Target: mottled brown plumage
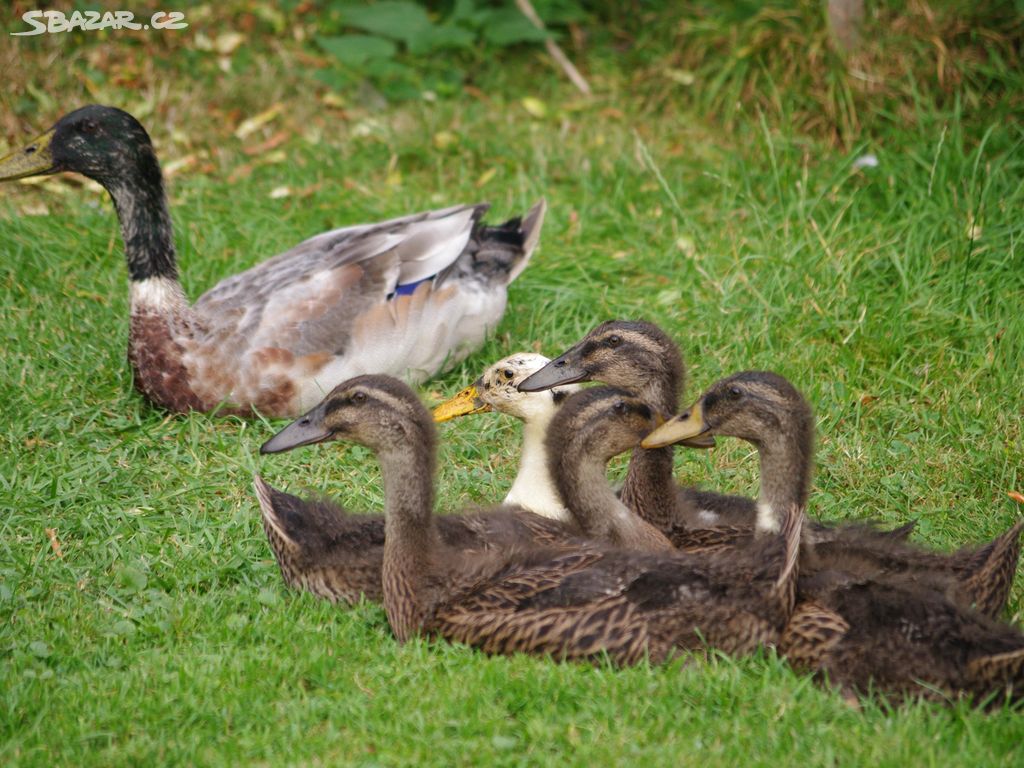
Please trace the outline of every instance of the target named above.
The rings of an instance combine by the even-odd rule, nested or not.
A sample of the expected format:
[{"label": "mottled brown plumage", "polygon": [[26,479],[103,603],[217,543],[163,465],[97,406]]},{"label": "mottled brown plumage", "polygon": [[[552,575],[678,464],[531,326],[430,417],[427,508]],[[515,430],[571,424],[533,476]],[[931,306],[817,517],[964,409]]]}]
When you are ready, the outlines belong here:
[{"label": "mottled brown plumage", "polygon": [[[791,505],[805,506],[811,483],[815,418],[809,404],[790,382],[774,373],[749,371],[729,376],[710,387],[697,403],[644,439],[644,445],[658,446],[675,439],[690,439],[695,435],[734,436],[751,442],[758,450],[760,465],[759,511],[785,508]],[[872,529],[846,525],[831,532],[811,531],[805,540],[800,569],[805,576],[824,570],[850,573],[866,579],[883,580],[909,588],[923,587],[947,594],[951,600],[965,607],[973,606],[990,616],[997,616],[1007,604],[1020,550],[1019,534],[1023,526],[1019,524],[1005,534],[983,547],[963,549],[951,554],[934,551],[874,533]],[[727,547],[750,536],[743,527],[723,527],[702,533],[700,547]]]},{"label": "mottled brown plumage", "polygon": [[[599,324],[574,346],[519,385],[524,392],[540,391],[554,386],[577,381],[598,381],[630,391],[666,414],[676,413],[685,381],[685,368],[679,348],[671,338],[654,324],[640,321],[612,320]],[[738,526],[751,535],[757,513],[755,500],[674,484],[671,445],[655,449],[637,449],[632,453],[621,496],[628,507],[667,535],[676,546],[683,549],[702,549],[708,544],[708,537],[699,529]],[[843,528],[808,520],[804,527],[805,536],[821,539],[844,535]],[[889,531],[874,531],[865,523],[855,528],[857,536],[876,535],[882,538],[903,538],[912,530],[912,525]],[[711,535],[711,542],[718,540],[716,533]]]},{"label": "mottled brown plumage", "polygon": [[923,587],[908,588],[895,583],[853,578],[850,574],[829,571],[799,580],[800,600],[779,643],[779,651],[798,669],[814,672],[842,690],[860,695],[873,694],[893,704],[911,697],[945,701],[967,696],[974,704],[999,705],[1006,701],[1024,702],[1024,635],[1017,629],[955,604],[943,594]]},{"label": "mottled brown plumage", "polygon": [[293,416],[317,403],[334,384],[362,372],[387,372],[418,383],[465,358],[496,327],[504,312],[508,285],[525,267],[538,241],[546,206],[542,200],[525,215],[498,226],[482,225],[486,204],[460,206],[325,232],[241,273],[224,279],[190,306],[179,282],[172,228],[160,166],[147,132],[130,114],[111,107],[89,105],[63,116],[49,132],[0,161],[0,180],[63,171],[79,172],[99,182],[110,194],[120,222],[131,286],[129,357],[138,390],[153,403],[168,410]]},{"label": "mottled brown plumage", "polygon": [[[332,602],[352,604],[363,598],[376,602],[382,601],[381,572],[384,548],[384,516],[379,514],[353,514],[327,499],[304,499],[274,488],[257,475],[254,484],[265,532],[285,582],[297,590],[304,590]],[[444,544],[454,550],[467,551],[505,550],[529,542],[539,546],[570,547],[580,533],[574,524],[551,520],[514,506],[437,516],[437,529]]]},{"label": "mottled brown plumage", "polygon": [[[372,448],[381,463],[386,498],[383,585],[385,609],[396,637],[402,641],[418,633],[438,635],[496,653],[531,652],[569,659],[595,659],[606,655],[618,663],[634,663],[644,656],[659,661],[685,651],[712,647],[738,654],[778,641],[792,608],[801,515],[795,508],[782,514],[781,535],[758,537],[744,553],[725,561],[712,556],[638,553],[583,541],[572,550],[526,549],[501,552],[467,552],[446,547],[431,513],[435,434],[430,416],[406,385],[387,377],[365,376],[339,385],[322,405],[271,440],[271,450],[328,438],[353,440]],[[650,408],[638,400],[610,392],[608,417],[650,429],[654,422]],[[609,490],[611,517],[624,509]],[[571,496],[583,496],[590,491],[575,489]],[[621,433],[608,430],[609,440]]]},{"label": "mottled brown plumage", "polygon": [[[850,694],[877,693],[895,703],[909,696],[941,698],[968,696],[977,703],[1024,699],[1024,635],[990,618],[1002,610],[1008,596],[1017,560],[1022,522],[987,546],[948,555],[875,538],[860,543],[851,535],[842,540],[807,540],[802,547],[796,606],[779,643],[779,649],[795,667],[819,673]],[[718,382],[692,407],[644,439],[653,445],[698,434],[733,435],[756,444],[761,462],[760,513],[805,499],[809,488],[813,417],[805,400],[784,378],[765,372],[743,372]]]}]

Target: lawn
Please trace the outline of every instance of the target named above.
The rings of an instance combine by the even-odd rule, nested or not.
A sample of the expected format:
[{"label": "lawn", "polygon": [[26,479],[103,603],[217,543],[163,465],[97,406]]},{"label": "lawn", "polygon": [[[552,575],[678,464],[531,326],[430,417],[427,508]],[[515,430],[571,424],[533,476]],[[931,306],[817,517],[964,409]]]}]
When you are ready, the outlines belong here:
[{"label": "lawn", "polygon": [[[291,4],[283,23],[269,4],[181,5],[192,25],[175,35],[110,30],[12,38],[19,16],[3,17],[0,155],[45,129],[63,112],[94,100],[140,115],[166,168],[185,290],[194,298],[215,282],[326,228],[461,202],[489,200],[496,219],[521,212],[542,195],[550,205],[540,248],[512,289],[506,319],[480,352],[421,391],[429,405],[457,391],[495,359],[522,348],[557,355],[601,319],[642,317],[659,323],[679,341],[689,366],[688,400],[723,374],[766,367],[786,375],[808,395],[818,414],[817,474],[810,513],[823,519],[917,520],[915,540],[946,549],[995,537],[1024,512],[1008,493],[1024,491],[1024,318],[1024,70],[1019,59],[1020,19],[999,6],[965,20],[940,4],[884,4],[869,13],[863,50],[845,64],[799,24],[819,3],[776,3],[737,22],[691,8],[625,13],[597,4],[559,38],[595,88],[591,99],[578,94],[536,44],[460,52],[461,81],[410,99],[338,75],[334,60],[314,44],[323,4]],[[258,445],[286,422],[162,414],[135,394],[125,358],[128,296],[116,219],[105,193],[75,176],[0,186],[0,329],[3,335],[0,440],[0,763],[7,765],[536,765],[1013,765],[1024,759],[1022,714],[913,703],[891,713],[867,701],[859,712],[773,657],[615,670],[525,658],[488,658],[465,648],[420,640],[398,647],[379,606],[335,607],[284,587],[266,541],[250,484],[254,471],[288,491],[326,492],[357,510],[380,509],[379,471],[366,449],[335,444],[260,458]],[[438,497],[444,511],[503,497],[516,469],[519,428],[510,419],[487,414],[443,425]],[[748,446],[723,440],[713,453],[677,453],[677,476],[717,489],[753,493],[757,463]],[[1024,587],[1018,579],[1006,618],[1021,623]],[[803,33],[807,60],[781,44]],[[428,64],[399,56],[414,73]]]}]

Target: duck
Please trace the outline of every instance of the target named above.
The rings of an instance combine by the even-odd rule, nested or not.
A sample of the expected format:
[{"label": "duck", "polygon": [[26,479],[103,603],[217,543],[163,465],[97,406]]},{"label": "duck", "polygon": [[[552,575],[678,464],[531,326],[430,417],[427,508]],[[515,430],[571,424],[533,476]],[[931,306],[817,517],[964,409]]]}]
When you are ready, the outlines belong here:
[{"label": "duck", "polygon": [[[445,544],[433,513],[436,430],[431,414],[407,385],[391,376],[358,376],[338,386],[330,395],[330,407],[317,410],[275,436],[278,446],[328,439],[352,441],[371,449],[380,464],[385,492],[385,536],[382,570],[383,604],[393,634],[401,644],[416,636],[439,637],[495,654],[531,653],[559,659],[634,664],[646,659],[656,662],[710,648],[733,654],[747,653],[777,641],[793,606],[802,513],[796,508],[784,511],[777,532],[758,537],[743,557],[728,561],[676,552],[642,552],[585,540],[568,550],[532,547],[471,552]],[[638,399],[612,389],[583,402],[584,411],[606,415],[609,427],[592,435],[602,448],[593,461],[599,462],[616,444],[633,444],[657,424],[654,410]],[[607,516],[616,518],[625,508],[608,486],[602,498]],[[569,495],[593,493],[575,483],[591,483],[586,470],[569,482]]]},{"label": "duck", "polygon": [[[286,585],[334,603],[353,604],[363,599],[379,603],[383,597],[380,577],[384,544],[384,516],[353,513],[326,498],[304,499],[275,488],[258,474],[254,478],[254,488],[265,533]],[[571,547],[580,536],[594,536],[594,532],[584,532],[574,517],[566,513],[562,518],[540,515],[533,504],[519,504],[508,500],[491,508],[465,510],[463,514],[438,516],[436,526],[446,546],[463,550],[505,549],[526,543],[555,547]],[[336,405],[332,392],[316,408],[278,433],[261,447],[262,454],[273,454],[329,439],[329,432],[310,426],[324,423],[324,413]],[[643,550],[671,549],[671,544],[657,531],[636,517],[623,517],[600,531],[607,541]],[[571,431],[591,431],[587,421],[601,416],[570,409],[563,421]],[[580,448],[566,461],[569,467],[585,462],[588,456]],[[620,450],[625,450],[639,441],[639,437],[630,433],[631,443]],[[562,505],[557,489],[552,485],[551,495]],[[545,467],[544,478],[551,478]]]},{"label": "duck", "polygon": [[[679,348],[669,335],[654,323],[618,319],[601,322],[569,349],[518,385],[519,390],[526,393],[543,391],[551,387],[586,381],[597,381],[633,392],[668,415],[677,412],[685,380],[685,367]],[[753,499],[676,484],[673,478],[673,457],[671,445],[656,449],[636,449],[632,454],[620,495],[627,506],[667,535],[679,548],[691,550],[718,541],[717,527],[744,526],[751,532],[758,509]],[[856,525],[857,535],[904,539],[914,527],[912,523],[890,531],[877,530],[869,524]],[[809,520],[804,529],[807,536],[826,537],[843,533],[832,533],[832,526]],[[685,441],[688,447],[705,448],[713,446],[714,439],[703,436]]]},{"label": "duck", "polygon": [[[795,667],[826,678],[849,697],[875,695],[892,704],[916,697],[946,701],[965,697],[985,706],[1024,698],[1024,634],[994,618],[1006,603],[1019,553],[1022,520],[988,546],[947,555],[914,548],[896,541],[859,546],[853,537],[801,545],[796,605],[777,649]],[[757,517],[761,526],[774,526],[776,509],[807,501],[813,445],[813,414],[807,401],[787,379],[772,372],[746,371],[724,378],[708,389],[694,405],[648,435],[641,444],[656,447],[696,436],[735,436],[756,446],[762,468]]]},{"label": "duck", "polygon": [[579,385],[572,384],[535,394],[520,392],[517,387],[519,383],[548,363],[550,359],[540,354],[529,352],[517,352],[501,359],[489,366],[473,383],[434,408],[432,414],[436,424],[464,416],[492,411],[512,416],[523,423],[523,437],[517,474],[503,502],[516,505],[542,516],[564,521],[572,521],[573,517],[561,499],[549,470],[545,440],[549,425],[566,397],[579,390]]},{"label": "duck", "polygon": [[[643,321],[611,320],[597,325],[576,344],[520,383],[520,392],[529,393],[578,382],[595,381],[629,390],[667,415],[676,413],[685,384],[686,370],[679,348],[669,336],[655,324]],[[671,447],[657,451],[635,450],[631,456],[620,496],[628,507],[661,530],[668,532],[679,526],[692,529],[732,523],[752,523],[755,513],[753,501],[742,497],[719,495],[672,483],[673,457]]]},{"label": "duck", "polygon": [[861,698],[873,698],[886,705],[900,705],[913,698],[948,703],[964,699],[975,705],[989,708],[1024,702],[1024,633],[1015,627],[953,602],[948,595],[924,585],[871,579],[839,571],[823,571],[799,581],[797,602],[776,649],[796,671],[808,672],[840,691],[845,699],[856,706]]},{"label": "duck", "polygon": [[504,316],[508,286],[527,265],[537,245],[546,208],[542,199],[525,215],[491,227],[481,221],[488,204],[462,205],[323,232],[268,260],[225,279],[190,304],[179,280],[174,238],[161,168],[147,131],[131,114],[111,106],[89,105],[65,114],[48,132],[0,160],[0,182],[69,170],[93,179],[108,191],[119,220],[130,282],[129,359],[136,389],[154,405],[172,412],[192,411],[294,418],[321,400],[336,384],[360,373],[386,372],[416,384],[456,364],[478,347]]},{"label": "duck", "polygon": [[[699,436],[732,436],[748,441],[757,448],[760,465],[760,482],[757,506],[760,525],[770,525],[778,510],[793,504],[806,506],[811,484],[814,438],[814,416],[810,405],[796,387],[784,377],[771,371],[743,371],[717,381],[691,406],[642,439],[641,446],[657,448]],[[993,541],[980,547],[967,547],[950,554],[926,549],[903,541],[877,536],[857,536],[857,528],[847,528],[843,536],[806,537],[801,569],[805,576],[823,571],[852,573],[864,578],[932,589],[947,595],[955,604],[972,608],[989,617],[998,617],[1008,600],[1020,552],[1020,537],[1024,521],[1019,522]],[[730,536],[743,535],[740,530],[722,529],[722,543],[728,542]]]}]

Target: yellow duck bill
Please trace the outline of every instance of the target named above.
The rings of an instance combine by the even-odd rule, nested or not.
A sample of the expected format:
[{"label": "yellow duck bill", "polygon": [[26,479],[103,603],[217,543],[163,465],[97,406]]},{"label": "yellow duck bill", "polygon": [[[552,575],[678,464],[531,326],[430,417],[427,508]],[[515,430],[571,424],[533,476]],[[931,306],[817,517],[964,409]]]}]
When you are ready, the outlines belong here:
[{"label": "yellow duck bill", "polygon": [[38,137],[32,142],[0,159],[0,181],[8,181],[38,175],[53,173],[58,170],[50,150],[50,144],[54,134],[52,129]]},{"label": "yellow duck bill", "polygon": [[474,384],[462,390],[454,396],[433,409],[432,413],[434,422],[439,423],[463,416],[492,410],[491,406],[480,399],[478,385]]},{"label": "yellow duck bill", "polygon": [[701,403],[697,402],[694,406],[666,422],[646,436],[641,442],[641,446],[646,449],[660,448],[679,443],[688,447],[699,448],[707,448],[714,447],[715,443],[714,437],[709,434],[711,427],[704,422]]}]

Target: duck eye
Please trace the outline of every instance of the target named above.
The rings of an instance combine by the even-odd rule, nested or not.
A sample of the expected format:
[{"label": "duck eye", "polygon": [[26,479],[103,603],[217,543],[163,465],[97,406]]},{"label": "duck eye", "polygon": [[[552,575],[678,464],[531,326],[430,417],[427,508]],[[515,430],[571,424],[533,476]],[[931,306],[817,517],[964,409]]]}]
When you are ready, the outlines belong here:
[{"label": "duck eye", "polygon": [[731,387],[728,393],[730,400],[738,400],[742,395],[742,391],[737,387]]},{"label": "duck eye", "polygon": [[96,122],[90,119],[86,119],[79,123],[78,128],[81,133],[88,134],[92,134],[96,133],[98,126]]},{"label": "duck eye", "polygon": [[608,345],[614,347],[619,345],[622,341],[621,337],[616,334],[608,337],[607,341]]},{"label": "duck eye", "polygon": [[504,369],[503,374],[505,378],[505,379],[510,380],[514,377],[514,372],[510,369]]},{"label": "duck eye", "polygon": [[352,396],[351,400],[353,403],[360,404],[364,403],[367,399],[367,395],[361,391],[356,391]]},{"label": "duck eye", "polygon": [[626,404],[623,401],[619,400],[613,404],[612,408],[614,412],[618,414],[622,414],[626,412],[627,408]]}]

